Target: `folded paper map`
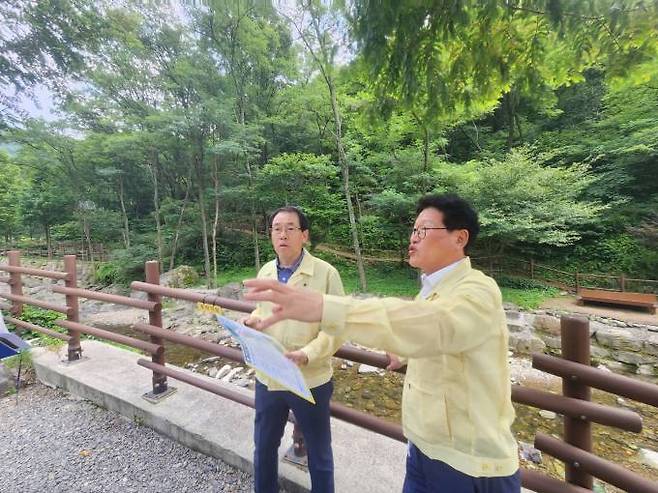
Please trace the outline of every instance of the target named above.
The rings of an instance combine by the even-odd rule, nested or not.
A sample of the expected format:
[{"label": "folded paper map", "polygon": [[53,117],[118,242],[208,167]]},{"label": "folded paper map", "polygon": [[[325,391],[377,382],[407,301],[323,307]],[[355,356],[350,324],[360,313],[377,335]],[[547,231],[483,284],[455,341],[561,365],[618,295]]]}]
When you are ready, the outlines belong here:
[{"label": "folded paper map", "polygon": [[231,333],[241,346],[245,362],[250,366],[263,373],[291,392],[315,404],[313,397],[297,365],[284,356],[285,350],[280,343],[268,335],[243,325],[221,315],[216,315],[218,322]]}]

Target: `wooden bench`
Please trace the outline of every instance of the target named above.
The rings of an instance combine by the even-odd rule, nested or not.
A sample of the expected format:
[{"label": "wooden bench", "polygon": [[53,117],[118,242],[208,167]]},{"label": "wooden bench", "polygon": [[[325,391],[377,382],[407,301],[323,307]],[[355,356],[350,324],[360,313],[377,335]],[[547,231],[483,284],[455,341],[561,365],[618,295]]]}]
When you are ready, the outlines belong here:
[{"label": "wooden bench", "polygon": [[644,308],[655,315],[658,302],[658,297],[654,294],[612,291],[593,289],[579,289],[577,295],[577,304],[582,305],[586,302],[606,303],[620,305]]}]

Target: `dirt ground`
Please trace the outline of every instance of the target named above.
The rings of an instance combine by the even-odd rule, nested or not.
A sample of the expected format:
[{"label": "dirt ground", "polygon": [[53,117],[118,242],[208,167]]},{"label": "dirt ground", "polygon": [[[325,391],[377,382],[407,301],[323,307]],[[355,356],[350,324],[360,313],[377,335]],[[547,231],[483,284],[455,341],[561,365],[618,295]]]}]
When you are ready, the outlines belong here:
[{"label": "dirt ground", "polygon": [[639,309],[617,307],[612,305],[594,304],[588,304],[581,306],[577,304],[575,296],[568,295],[550,299],[545,301],[540,307],[540,309],[551,310],[559,310],[610,318],[625,322],[658,326],[658,316]]}]

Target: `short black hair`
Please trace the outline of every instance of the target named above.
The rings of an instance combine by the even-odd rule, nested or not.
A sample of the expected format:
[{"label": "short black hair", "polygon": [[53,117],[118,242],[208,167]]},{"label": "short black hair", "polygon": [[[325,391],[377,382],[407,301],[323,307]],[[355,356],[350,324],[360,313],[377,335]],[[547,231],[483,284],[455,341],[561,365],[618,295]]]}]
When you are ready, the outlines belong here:
[{"label": "short black hair", "polygon": [[418,202],[416,212],[418,214],[428,208],[434,208],[440,211],[443,215],[443,221],[446,228],[450,231],[461,229],[466,229],[469,233],[469,239],[464,249],[465,254],[473,244],[480,230],[480,227],[477,213],[471,205],[467,201],[455,194],[444,194],[442,195],[427,195],[421,198]]},{"label": "short black hair", "polygon": [[276,209],[269,217],[269,226],[271,230],[273,220],[276,215],[282,212],[293,213],[297,214],[299,221],[301,231],[305,231],[309,230],[309,221],[307,217],[302,210],[302,209],[296,206],[286,206]]}]

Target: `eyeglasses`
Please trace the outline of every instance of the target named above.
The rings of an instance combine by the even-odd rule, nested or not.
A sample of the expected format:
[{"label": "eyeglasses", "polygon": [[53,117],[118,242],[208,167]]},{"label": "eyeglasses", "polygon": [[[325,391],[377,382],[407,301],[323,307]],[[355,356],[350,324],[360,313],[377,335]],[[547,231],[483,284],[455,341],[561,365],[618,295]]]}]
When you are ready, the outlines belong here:
[{"label": "eyeglasses", "polygon": [[284,232],[287,234],[291,234],[297,230],[301,231],[301,227],[295,227],[291,226],[283,227],[276,226],[271,229],[271,233],[274,234],[279,235],[283,233]]},{"label": "eyeglasses", "polygon": [[449,228],[445,227],[417,227],[419,228],[414,228],[412,229],[411,236],[417,236],[421,241],[425,238],[427,234],[427,230],[446,230]]}]

